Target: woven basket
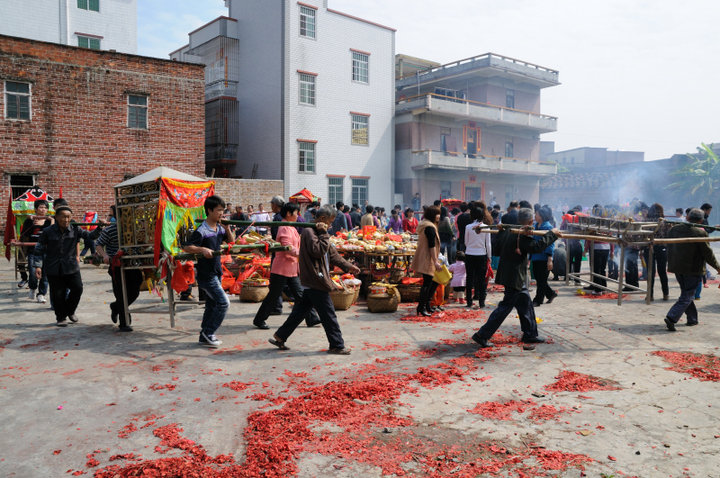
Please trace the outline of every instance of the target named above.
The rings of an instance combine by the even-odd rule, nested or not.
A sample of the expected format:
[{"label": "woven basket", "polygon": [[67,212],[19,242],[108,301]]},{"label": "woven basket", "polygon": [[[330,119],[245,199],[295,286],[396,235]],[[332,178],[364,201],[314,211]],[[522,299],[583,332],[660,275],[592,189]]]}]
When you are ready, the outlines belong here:
[{"label": "woven basket", "polygon": [[240,295],[240,300],[243,302],[254,302],[252,303],[262,302],[269,292],[269,286],[257,286],[243,285]]},{"label": "woven basket", "polygon": [[406,275],[405,271],[401,269],[392,269],[390,274],[389,281],[391,283],[399,283]]},{"label": "woven basket", "polygon": [[329,293],[334,306],[335,310],[347,310],[354,303],[356,296],[355,288],[348,290],[334,290]]},{"label": "woven basket", "polygon": [[397,288],[400,293],[401,298],[401,302],[417,302],[420,296],[421,284],[398,284]]},{"label": "woven basket", "polygon": [[369,311],[373,313],[384,313],[397,311],[399,303],[398,296],[397,294],[390,295],[386,294],[376,295],[371,293],[367,298],[367,306]]}]

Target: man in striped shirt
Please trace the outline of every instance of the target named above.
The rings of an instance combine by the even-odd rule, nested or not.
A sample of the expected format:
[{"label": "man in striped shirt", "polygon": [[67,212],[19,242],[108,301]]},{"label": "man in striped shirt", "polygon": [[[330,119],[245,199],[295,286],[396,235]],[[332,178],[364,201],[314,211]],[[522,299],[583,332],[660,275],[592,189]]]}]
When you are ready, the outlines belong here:
[{"label": "man in striped shirt", "polygon": [[[103,230],[96,242],[96,250],[102,259],[104,263],[109,265],[108,272],[111,278],[113,293],[115,297],[115,302],[110,303],[111,313],[111,319],[113,323],[117,323],[119,317],[119,330],[122,332],[131,332],[132,330],[130,317],[127,313],[127,321],[124,306],[120,263],[114,264],[113,258],[117,253],[119,248],[117,228],[117,223],[113,223],[108,227]],[[128,307],[136,300],[139,295],[140,287],[143,281],[143,274],[141,270],[135,269],[126,269],[124,272]]]}]

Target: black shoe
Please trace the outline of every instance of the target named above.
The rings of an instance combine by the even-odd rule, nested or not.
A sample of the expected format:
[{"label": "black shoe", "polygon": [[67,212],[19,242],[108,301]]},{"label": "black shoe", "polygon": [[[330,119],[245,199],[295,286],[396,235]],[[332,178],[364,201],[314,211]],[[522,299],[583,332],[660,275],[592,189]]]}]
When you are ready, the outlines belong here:
[{"label": "black shoe", "polygon": [[194,299],[195,298],[191,295],[183,295],[181,294],[179,298],[180,301],[193,301]]},{"label": "black shoe", "polygon": [[59,327],[66,327],[68,324],[67,319],[65,318],[62,319],[57,321],[56,325]]},{"label": "black shoe", "polygon": [[328,354],[345,355],[349,355],[351,354],[351,350],[347,348],[330,348],[327,352]]},{"label": "black shoe", "polygon": [[253,322],[253,324],[256,328],[266,330],[270,328],[266,323],[265,321],[261,322]]},{"label": "black shoe", "polygon": [[487,340],[482,338],[476,333],[471,337],[473,341],[480,345],[481,348],[488,348],[493,347],[493,343],[492,343]]},{"label": "black shoe", "polygon": [[416,310],[416,315],[419,316],[423,316],[428,317],[432,315],[432,314],[423,307],[418,307]]},{"label": "black shoe", "polygon": [[442,306],[438,305],[439,306],[435,306],[435,310],[438,311],[442,311],[446,310]]},{"label": "black shoe", "polygon": [[290,350],[288,349],[290,348],[285,345],[285,341],[275,338],[270,338],[272,339],[268,339],[269,343],[270,343],[278,348],[278,349],[283,350]]},{"label": "black shoe", "polygon": [[669,295],[664,295],[662,300],[665,301],[669,301],[670,298]]},{"label": "black shoe", "polygon": [[548,304],[552,303],[555,298],[557,298],[558,294],[556,291],[553,291],[552,295],[547,299],[547,302]]},{"label": "black shoe", "polygon": [[523,337],[522,342],[525,343],[545,343],[546,339],[545,338],[540,336],[535,336],[537,337]]},{"label": "black shoe", "polygon": [[535,300],[533,300],[532,303],[534,307],[538,307],[542,305],[542,302]]},{"label": "black shoe", "polygon": [[74,315],[71,315],[67,318],[73,323],[77,323],[78,321],[78,320],[77,316],[73,314]]},{"label": "black shoe", "polygon": [[111,311],[111,319],[113,323],[117,323],[118,319],[118,314],[116,311],[112,310]]},{"label": "black shoe", "polygon": [[668,330],[673,332],[676,331],[675,325],[670,319],[666,317],[664,320]]},{"label": "black shoe", "polygon": [[697,321],[688,321],[686,324],[686,326],[694,326],[698,325],[699,322]]},{"label": "black shoe", "polygon": [[133,328],[131,326],[127,325],[122,325],[120,326],[119,327],[119,331],[122,332],[132,332],[133,330]]},{"label": "black shoe", "polygon": [[310,328],[310,327],[314,327],[322,323],[320,322],[322,321],[318,320],[316,321],[306,321],[306,326]]}]

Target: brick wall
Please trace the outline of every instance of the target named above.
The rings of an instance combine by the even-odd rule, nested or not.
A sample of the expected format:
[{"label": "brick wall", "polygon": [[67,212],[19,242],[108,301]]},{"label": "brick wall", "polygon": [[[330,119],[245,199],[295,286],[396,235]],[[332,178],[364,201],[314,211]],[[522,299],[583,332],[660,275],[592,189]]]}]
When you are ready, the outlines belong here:
[{"label": "brick wall", "polygon": [[257,211],[258,203],[263,203],[265,210],[270,210],[270,199],[276,195],[283,196],[283,181],[279,180],[252,180],[246,179],[214,178],[215,183],[215,194],[223,198],[227,202],[231,202],[233,206],[240,205],[246,210],[248,205],[252,204]]},{"label": "brick wall", "polygon": [[[10,194],[9,174],[37,174],[37,184],[56,197],[60,189],[78,214],[91,209],[104,213],[114,201],[113,185],[158,166],[165,166],[198,176],[204,176],[204,71],[203,66],[124,54],[83,49],[0,35],[0,169],[1,173],[0,202],[4,207]],[[32,92],[32,121],[5,120],[5,101],[4,80],[31,82]],[[127,129],[127,93],[148,95],[148,130]]]}]

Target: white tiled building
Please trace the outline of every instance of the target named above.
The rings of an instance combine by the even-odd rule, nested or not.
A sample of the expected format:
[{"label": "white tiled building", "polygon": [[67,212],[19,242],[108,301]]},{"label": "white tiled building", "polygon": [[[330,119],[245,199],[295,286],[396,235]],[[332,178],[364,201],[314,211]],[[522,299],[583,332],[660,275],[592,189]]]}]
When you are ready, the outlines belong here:
[{"label": "white tiled building", "polygon": [[[170,55],[173,59],[204,62],[209,68],[225,72],[219,88],[208,81],[206,93],[208,121],[217,116],[240,131],[236,139],[227,133],[219,140],[216,135],[206,141],[208,168],[230,176],[284,180],[286,196],[306,187],[326,202],[342,201],[392,206],[394,133],[394,29],[329,9],[326,0],[226,0],[230,17],[222,17],[191,33],[189,44]],[[237,120],[233,119],[233,100],[237,111]],[[217,106],[224,100],[228,108]],[[216,48],[207,47],[214,41]]]},{"label": "white tiled building", "polygon": [[13,0],[0,0],[0,34],[81,47],[114,51],[132,54],[137,54],[137,0],[35,0],[28,2]]}]

